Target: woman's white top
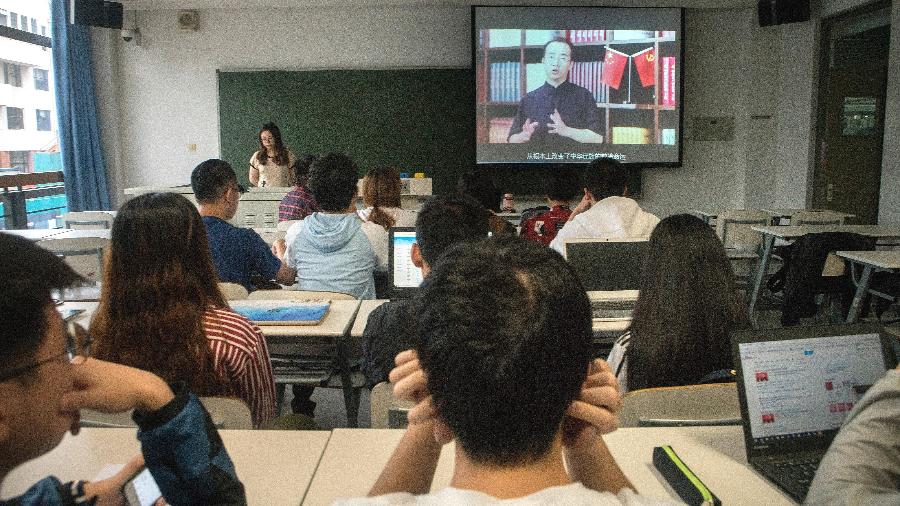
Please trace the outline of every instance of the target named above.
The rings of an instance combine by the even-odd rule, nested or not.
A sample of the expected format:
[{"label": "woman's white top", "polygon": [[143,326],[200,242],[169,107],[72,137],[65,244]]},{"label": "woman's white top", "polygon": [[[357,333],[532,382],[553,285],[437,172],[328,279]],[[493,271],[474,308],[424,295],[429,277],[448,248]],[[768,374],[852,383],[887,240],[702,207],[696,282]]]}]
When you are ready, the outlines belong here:
[{"label": "woman's white top", "polygon": [[266,164],[261,164],[258,159],[258,151],[253,154],[249,162],[250,166],[259,170],[259,180],[257,184],[258,187],[289,187],[293,186],[291,170],[295,162],[295,155],[288,149],[288,163],[285,165],[276,165],[272,159],[269,157]]}]

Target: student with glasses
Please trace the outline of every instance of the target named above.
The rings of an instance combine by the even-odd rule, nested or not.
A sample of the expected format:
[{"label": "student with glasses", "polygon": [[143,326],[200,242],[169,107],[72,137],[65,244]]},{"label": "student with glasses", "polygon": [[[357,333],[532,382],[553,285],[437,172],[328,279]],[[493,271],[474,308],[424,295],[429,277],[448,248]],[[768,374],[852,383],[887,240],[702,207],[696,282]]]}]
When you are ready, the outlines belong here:
[{"label": "student with glasses", "polygon": [[54,477],[45,478],[34,485],[23,495],[0,504],[47,505],[110,503],[122,503],[121,485],[146,464],[165,497],[177,498],[184,504],[238,504],[246,502],[242,485],[213,425],[198,399],[181,385],[169,385],[151,373],[90,358],[92,339],[78,327],[63,321],[50,296],[52,290],[65,288],[82,279],[61,260],[26,239],[0,233],[0,249],[5,259],[0,267],[0,357],[0,485],[11,469],[48,452],[58,445],[66,431],[78,432],[79,410],[87,408],[105,412],[119,412],[133,410],[144,457],[138,456],[112,477],[96,482],[77,481],[64,484]]}]

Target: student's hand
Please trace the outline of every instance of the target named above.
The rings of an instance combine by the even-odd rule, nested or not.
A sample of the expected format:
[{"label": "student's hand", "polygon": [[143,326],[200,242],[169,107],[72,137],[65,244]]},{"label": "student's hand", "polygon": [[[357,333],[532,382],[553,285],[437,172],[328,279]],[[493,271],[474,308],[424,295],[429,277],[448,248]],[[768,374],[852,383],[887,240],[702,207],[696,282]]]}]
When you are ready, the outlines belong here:
[{"label": "student's hand", "polygon": [[427,377],[421,367],[415,350],[407,350],[398,354],[395,358],[396,367],[389,373],[389,379],[393,385],[393,393],[398,398],[416,403],[414,407],[408,413],[408,424],[431,424],[435,441],[441,444],[446,444],[453,439],[451,431],[438,417],[432,401],[432,398],[427,389]]},{"label": "student's hand", "polygon": [[526,119],[522,126],[522,131],[509,137],[509,143],[524,143],[529,141],[538,125],[538,121],[533,121],[529,118]]},{"label": "student's hand", "polygon": [[284,255],[286,248],[286,241],[283,239],[278,239],[273,242],[271,249],[272,253],[279,259],[283,261],[284,259]]},{"label": "student's hand", "polygon": [[144,411],[154,411],[164,406],[174,398],[173,392],[165,382],[154,374],[138,369],[90,358],[76,357],[72,363],[74,389],[62,397],[63,410],[76,412],[84,407],[108,413],[120,412],[136,409]]},{"label": "student's hand", "polygon": [[547,124],[548,128],[548,133],[557,134],[561,136],[569,137],[570,129],[563,121],[560,114],[555,108],[554,111],[550,116],[551,122]]},{"label": "student's hand", "polygon": [[591,196],[589,192],[585,190],[584,194],[576,207],[572,211],[568,219],[569,222],[577,215],[590,209],[592,205],[592,200]]},{"label": "student's hand", "polygon": [[563,445],[572,448],[589,447],[594,444],[599,436],[614,431],[618,425],[618,412],[621,408],[622,402],[617,380],[610,367],[605,360],[595,359],[590,365],[589,373],[582,386],[579,396],[568,408],[563,423]]},{"label": "student's hand", "polygon": [[96,506],[117,506],[125,504],[125,498],[122,492],[122,488],[127,481],[143,469],[144,465],[144,460],[142,455],[138,455],[125,464],[123,468],[111,477],[99,481],[84,483],[84,489],[85,497],[88,498],[96,497]]}]

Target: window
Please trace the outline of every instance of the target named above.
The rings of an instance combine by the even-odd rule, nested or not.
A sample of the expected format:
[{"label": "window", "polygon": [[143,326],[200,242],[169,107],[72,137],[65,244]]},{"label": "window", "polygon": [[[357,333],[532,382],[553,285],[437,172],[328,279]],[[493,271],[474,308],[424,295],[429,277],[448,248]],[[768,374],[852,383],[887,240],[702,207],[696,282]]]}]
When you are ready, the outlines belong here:
[{"label": "window", "polygon": [[41,35],[43,36],[47,36],[47,30],[45,25],[41,25]]},{"label": "window", "polygon": [[49,91],[49,86],[48,71],[43,69],[35,68],[33,69],[35,89],[45,91]]},{"label": "window", "polygon": [[20,28],[23,32],[28,30],[28,17],[23,15],[20,18]]},{"label": "window", "polygon": [[8,15],[8,11],[4,10],[5,9],[0,9],[0,26],[8,26],[8,21],[9,17]]},{"label": "window", "polygon": [[31,32],[37,34],[38,32],[38,27],[36,19],[32,18],[31,21]]},{"label": "window", "polygon": [[15,64],[4,62],[2,65],[3,83],[18,87],[22,87],[21,78],[21,67]]},{"label": "window", "polygon": [[36,115],[37,131],[51,131],[51,125],[50,110],[42,110],[36,110]]},{"label": "window", "polygon": [[29,155],[29,151],[10,151],[9,154],[11,167],[16,168],[23,170],[28,168]]},{"label": "window", "polygon": [[9,15],[9,21],[10,19],[9,26],[12,28],[18,28],[18,17],[17,13],[13,12],[10,12]]},{"label": "window", "polygon": [[8,129],[13,130],[19,130],[24,129],[24,117],[22,108],[7,107],[7,125]]}]

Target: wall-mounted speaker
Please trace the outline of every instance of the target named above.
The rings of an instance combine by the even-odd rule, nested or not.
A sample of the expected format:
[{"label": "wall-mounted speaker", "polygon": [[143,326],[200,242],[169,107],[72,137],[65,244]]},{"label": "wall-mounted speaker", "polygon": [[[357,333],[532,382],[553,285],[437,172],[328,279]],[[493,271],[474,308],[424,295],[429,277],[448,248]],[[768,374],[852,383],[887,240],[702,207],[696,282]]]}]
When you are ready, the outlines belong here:
[{"label": "wall-mounted speaker", "polygon": [[799,22],[808,21],[810,18],[810,0],[758,0],[758,16],[760,26],[767,26]]},{"label": "wall-mounted speaker", "polygon": [[104,27],[118,29],[122,29],[123,13],[123,7],[121,3],[101,0],[70,0],[70,23],[83,25]]}]

